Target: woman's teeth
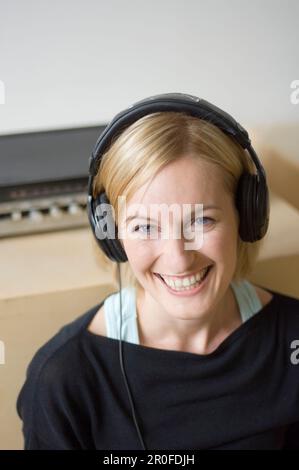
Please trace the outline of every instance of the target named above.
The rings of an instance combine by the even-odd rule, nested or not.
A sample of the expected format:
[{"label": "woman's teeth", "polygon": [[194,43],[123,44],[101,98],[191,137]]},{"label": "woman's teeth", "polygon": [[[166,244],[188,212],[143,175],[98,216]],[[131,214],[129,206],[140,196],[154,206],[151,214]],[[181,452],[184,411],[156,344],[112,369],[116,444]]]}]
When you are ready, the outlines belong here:
[{"label": "woman's teeth", "polygon": [[193,276],[180,279],[174,279],[176,280],[166,277],[168,276],[161,276],[161,277],[165,282],[168,286],[175,290],[180,291],[193,289],[193,288],[198,286],[205,277],[210,267],[211,266],[208,266]]}]

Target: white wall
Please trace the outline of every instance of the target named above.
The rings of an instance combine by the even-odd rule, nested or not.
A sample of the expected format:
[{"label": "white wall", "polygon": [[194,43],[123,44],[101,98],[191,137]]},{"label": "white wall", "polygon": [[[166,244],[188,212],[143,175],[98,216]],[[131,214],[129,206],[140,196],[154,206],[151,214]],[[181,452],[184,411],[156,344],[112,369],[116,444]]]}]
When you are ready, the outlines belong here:
[{"label": "white wall", "polygon": [[5,83],[5,104],[0,104],[0,134],[23,131],[104,123],[112,118],[117,112],[138,100],[154,94],[176,91],[198,95],[225,109],[245,126],[275,122],[299,122],[299,105],[290,103],[291,82],[299,78],[299,4],[298,0],[64,0],[0,0],[0,79]]}]

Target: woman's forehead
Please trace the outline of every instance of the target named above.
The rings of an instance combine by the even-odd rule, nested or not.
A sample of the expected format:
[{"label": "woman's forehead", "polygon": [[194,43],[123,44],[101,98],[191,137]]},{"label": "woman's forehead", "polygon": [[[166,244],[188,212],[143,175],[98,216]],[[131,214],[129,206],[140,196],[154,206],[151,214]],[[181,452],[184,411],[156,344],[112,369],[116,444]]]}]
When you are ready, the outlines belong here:
[{"label": "woman's forehead", "polygon": [[182,166],[173,167],[172,169],[164,168],[152,179],[137,189],[127,202],[128,206],[135,204],[141,204],[146,206],[152,204],[192,204],[199,203],[207,205],[217,205],[225,196],[226,189],[222,171],[216,167],[211,170],[210,165],[202,170],[195,165],[190,172],[190,167]]}]

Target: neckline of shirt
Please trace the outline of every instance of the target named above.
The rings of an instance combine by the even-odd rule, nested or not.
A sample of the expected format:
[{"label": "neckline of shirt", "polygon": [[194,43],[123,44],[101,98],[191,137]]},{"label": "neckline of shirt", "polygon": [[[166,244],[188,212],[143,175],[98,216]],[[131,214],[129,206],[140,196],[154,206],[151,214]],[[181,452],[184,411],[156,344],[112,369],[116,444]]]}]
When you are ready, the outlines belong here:
[{"label": "neckline of shirt", "polygon": [[[193,353],[191,352],[157,348],[129,342],[122,339],[122,343],[126,345],[126,348],[137,351],[141,353],[155,354],[158,356],[162,354],[171,356],[175,358],[183,357],[200,360],[208,360],[218,356],[223,350],[225,351],[232,344],[243,336],[249,331],[262,325],[267,318],[268,311],[273,308],[275,309],[280,300],[280,294],[269,289],[265,289],[273,295],[272,299],[256,314],[249,318],[246,322],[242,323],[234,330],[219,344],[217,348],[210,353],[206,354]],[[114,346],[119,344],[119,339],[107,337],[108,336],[99,335],[88,330],[87,327],[99,308],[104,301],[97,305],[92,313],[84,324],[81,331],[87,338],[93,338],[93,341],[96,341],[99,346],[101,342]]]}]

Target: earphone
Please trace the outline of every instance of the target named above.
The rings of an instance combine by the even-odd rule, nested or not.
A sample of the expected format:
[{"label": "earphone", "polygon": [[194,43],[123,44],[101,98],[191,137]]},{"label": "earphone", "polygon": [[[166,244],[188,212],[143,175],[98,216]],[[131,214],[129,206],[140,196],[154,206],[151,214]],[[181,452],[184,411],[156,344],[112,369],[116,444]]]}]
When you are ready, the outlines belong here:
[{"label": "earphone", "polygon": [[[120,295],[120,326],[119,341],[120,363],[131,406],[133,419],[142,448],[147,450],[139,426],[132,397],[128,384],[123,364],[121,331],[122,327],[122,309],[120,264],[129,260],[117,236],[117,227],[113,218],[107,211],[107,206],[110,202],[104,190],[93,198],[93,182],[99,168],[102,156],[112,143],[112,139],[119,136],[123,130],[142,117],[155,112],[183,112],[213,124],[241,145],[243,149],[247,150],[256,168],[257,174],[243,173],[239,180],[235,198],[235,202],[239,215],[239,236],[243,241],[252,243],[261,239],[265,236],[269,223],[269,195],[265,172],[252,145],[247,132],[234,118],[224,111],[205,100],[192,95],[181,93],[168,93],[149,97],[135,103],[116,115],[106,127],[98,139],[89,160],[89,172],[87,206],[88,216],[92,231],[99,247],[111,260],[118,263],[118,271]],[[98,219],[98,214],[106,213],[106,231]]]}]

